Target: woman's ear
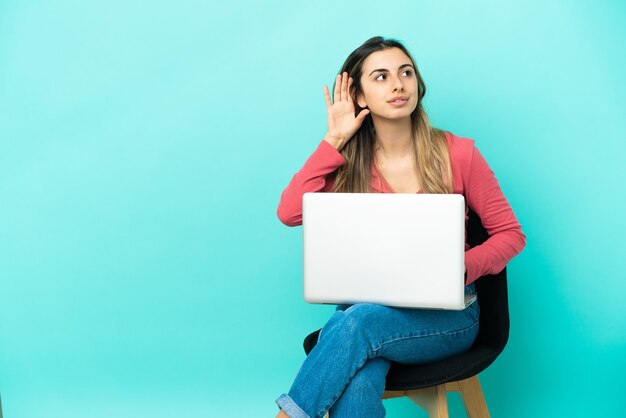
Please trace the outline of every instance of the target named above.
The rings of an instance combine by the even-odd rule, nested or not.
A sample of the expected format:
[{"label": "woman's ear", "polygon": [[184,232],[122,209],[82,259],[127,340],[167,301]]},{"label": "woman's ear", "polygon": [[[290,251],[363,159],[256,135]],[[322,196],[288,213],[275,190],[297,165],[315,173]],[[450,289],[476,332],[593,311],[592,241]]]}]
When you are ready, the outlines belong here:
[{"label": "woman's ear", "polygon": [[357,97],[357,104],[362,108],[367,108],[367,104],[362,94],[358,94]]}]

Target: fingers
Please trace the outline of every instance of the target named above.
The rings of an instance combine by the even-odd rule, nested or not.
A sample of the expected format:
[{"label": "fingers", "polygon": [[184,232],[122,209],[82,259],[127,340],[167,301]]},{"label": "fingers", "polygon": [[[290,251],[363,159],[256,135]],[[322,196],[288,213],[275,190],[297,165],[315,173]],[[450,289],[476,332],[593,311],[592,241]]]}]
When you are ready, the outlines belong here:
[{"label": "fingers", "polygon": [[342,75],[338,74],[336,77],[334,88],[334,98],[333,102],[336,103],[341,100],[341,91]]},{"label": "fingers", "polygon": [[324,92],[325,100],[327,108],[329,108],[333,105],[332,104],[330,97],[330,93],[327,85],[324,85]]},{"label": "fingers", "polygon": [[347,99],[348,101],[348,85],[349,77],[347,72],[344,72],[342,75],[341,91],[342,95],[342,100],[346,101]]},{"label": "fingers", "polygon": [[360,126],[362,123],[366,117],[370,112],[369,109],[364,109],[360,111],[356,118],[356,119]]},{"label": "fingers", "polygon": [[350,101],[352,100],[349,94],[353,81],[346,71],[341,74],[337,74],[334,86],[334,95],[332,103],[330,100],[330,93],[328,87],[324,84],[324,91],[326,103],[327,107],[331,107],[333,103],[336,103],[342,101]]}]

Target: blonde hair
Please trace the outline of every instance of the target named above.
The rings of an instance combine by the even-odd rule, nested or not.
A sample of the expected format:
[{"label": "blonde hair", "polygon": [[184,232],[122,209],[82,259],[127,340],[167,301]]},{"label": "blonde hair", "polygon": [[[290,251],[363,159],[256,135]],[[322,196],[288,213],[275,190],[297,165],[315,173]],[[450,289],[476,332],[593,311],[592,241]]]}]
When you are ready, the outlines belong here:
[{"label": "blonde hair", "polygon": [[[369,54],[383,49],[395,47],[401,49],[412,61],[418,81],[418,103],[411,115],[412,131],[418,179],[422,193],[432,193],[441,194],[452,193],[452,174],[449,151],[444,131],[431,126],[422,104],[426,89],[425,85],[413,58],[404,46],[396,40],[373,37],[351,53],[342,67],[340,73],[346,71],[353,80],[351,92],[352,99],[355,105],[355,116],[362,110],[357,103],[356,96],[362,92],[362,86],[360,81],[363,63]],[[371,172],[374,159],[375,129],[370,115],[368,115],[359,129],[340,151],[347,162],[337,170],[333,187],[334,192],[349,192],[364,193],[372,191],[372,177]]]}]

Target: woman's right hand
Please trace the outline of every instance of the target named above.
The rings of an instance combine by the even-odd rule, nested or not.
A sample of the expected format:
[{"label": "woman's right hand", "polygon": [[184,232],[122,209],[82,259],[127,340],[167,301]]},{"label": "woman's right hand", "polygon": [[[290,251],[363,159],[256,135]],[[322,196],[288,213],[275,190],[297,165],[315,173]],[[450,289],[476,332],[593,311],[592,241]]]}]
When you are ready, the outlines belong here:
[{"label": "woman's right hand", "polygon": [[368,109],[364,109],[355,117],[355,108],[351,97],[349,93],[353,80],[346,71],[342,74],[338,74],[336,78],[334,96],[334,103],[331,102],[329,88],[324,84],[324,91],[328,114],[328,131],[324,139],[339,151],[352,137],[361,126],[366,116],[370,113]]}]

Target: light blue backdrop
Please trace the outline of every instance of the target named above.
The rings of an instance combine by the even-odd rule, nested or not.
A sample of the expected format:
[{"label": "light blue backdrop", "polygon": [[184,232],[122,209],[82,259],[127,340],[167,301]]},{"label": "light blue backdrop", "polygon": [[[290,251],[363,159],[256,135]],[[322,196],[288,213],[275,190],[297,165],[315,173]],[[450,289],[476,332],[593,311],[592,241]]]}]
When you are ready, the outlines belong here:
[{"label": "light blue backdrop", "polygon": [[[474,139],[494,170],[527,235],[527,249],[509,265],[512,326],[510,342],[502,357],[480,376],[493,417],[613,416],[623,408],[623,377],[626,371],[626,329],[624,248],[626,202],[624,188],[626,85],[626,5],[620,1],[281,2],[125,1],[1,1],[0,6],[0,388],[5,415],[10,418],[59,417],[272,417],[278,411],[273,399],[288,389],[304,357],[301,344],[306,333],[322,326],[334,308],[305,304],[301,294],[301,230],[282,226],[274,215],[281,191],[321,139],[327,126],[322,84],[330,84],[347,54],[368,38],[378,34],[403,40],[414,55],[428,87],[424,105],[434,125]],[[421,416],[408,400],[385,401],[390,417]],[[454,416],[464,416],[458,396],[450,396]]]}]

